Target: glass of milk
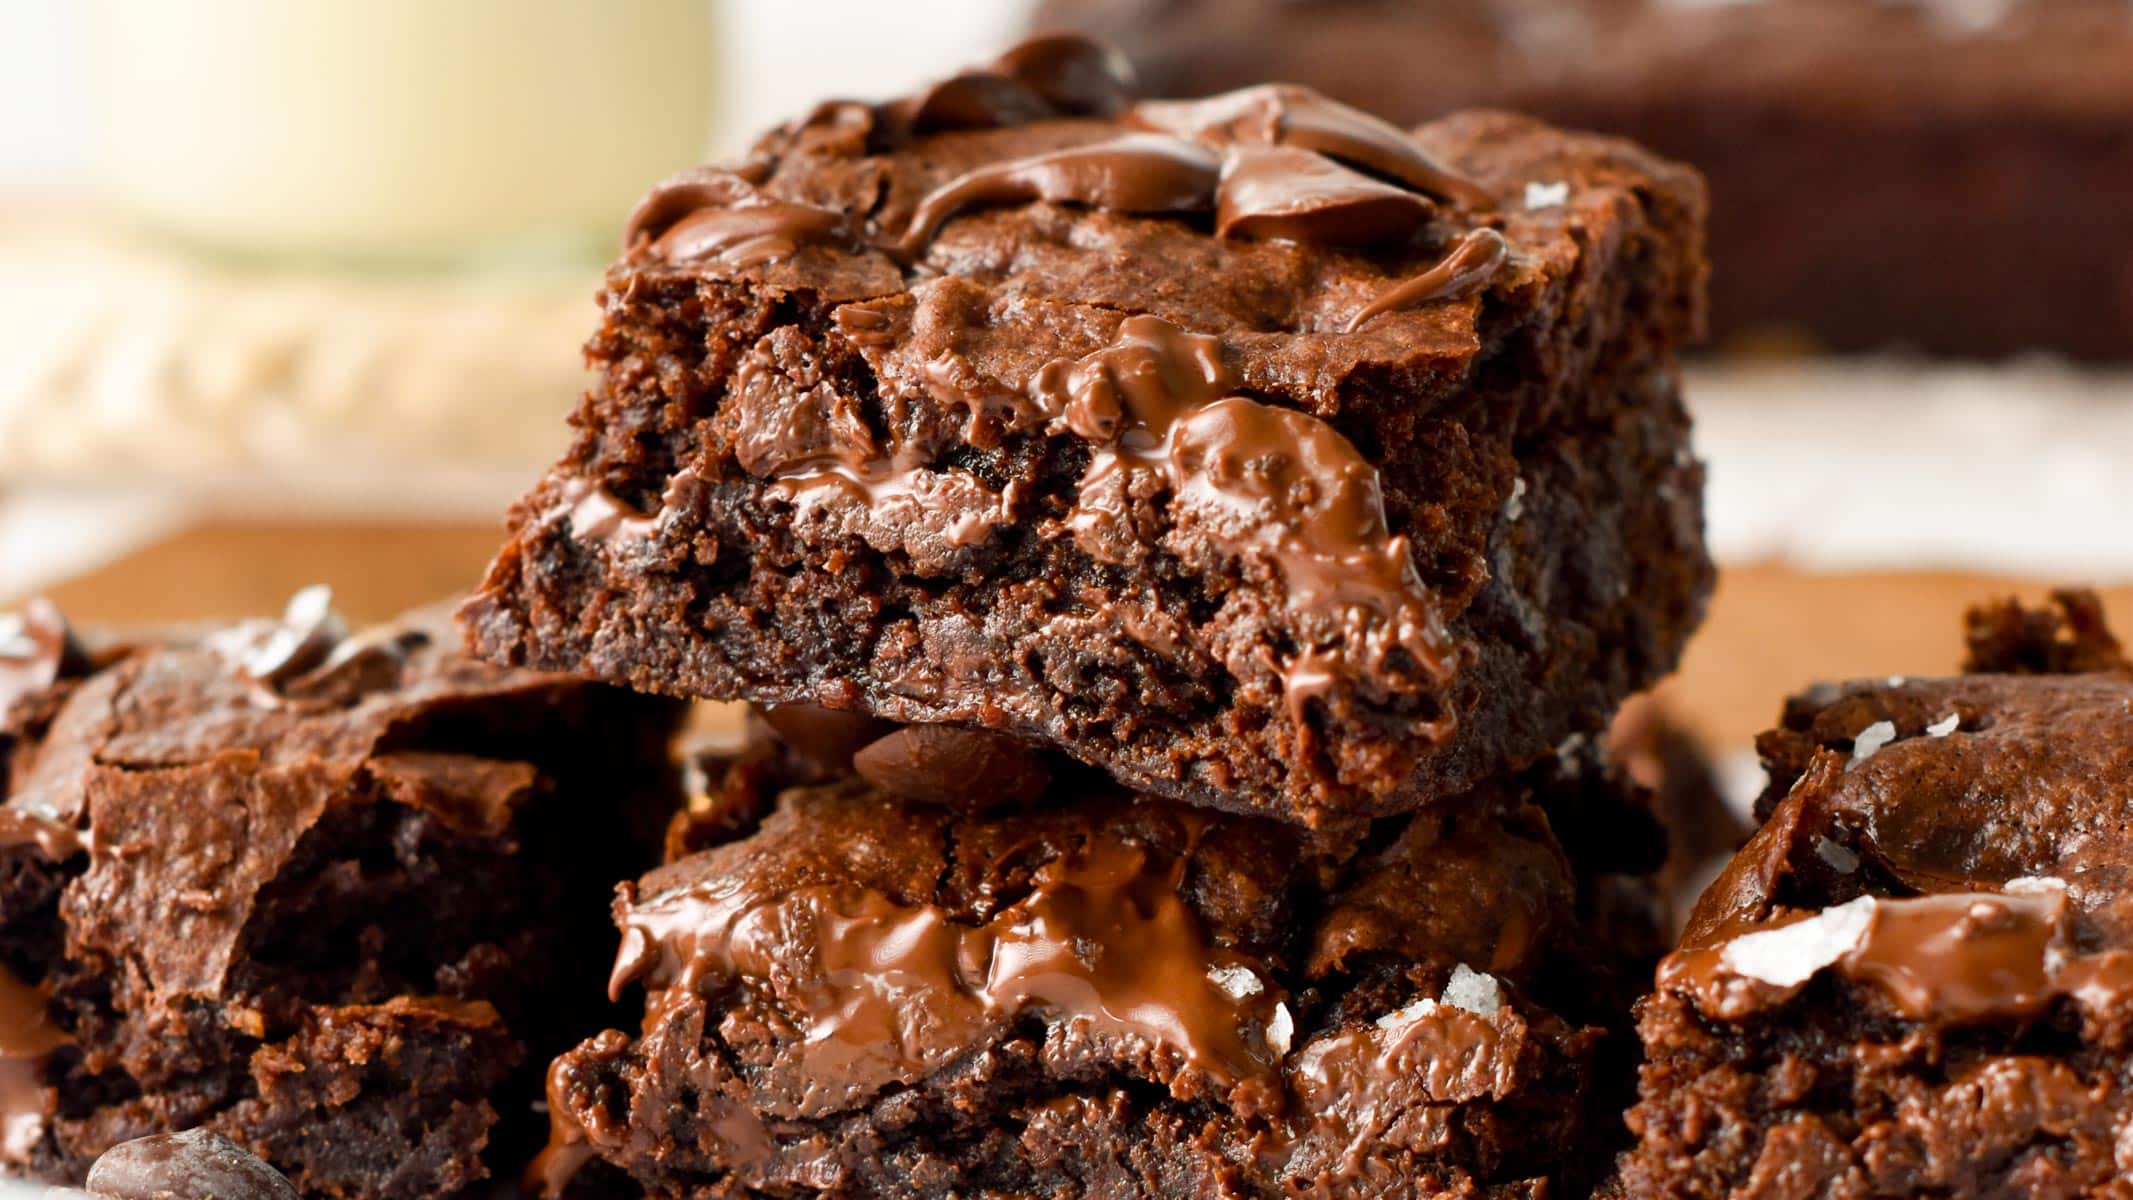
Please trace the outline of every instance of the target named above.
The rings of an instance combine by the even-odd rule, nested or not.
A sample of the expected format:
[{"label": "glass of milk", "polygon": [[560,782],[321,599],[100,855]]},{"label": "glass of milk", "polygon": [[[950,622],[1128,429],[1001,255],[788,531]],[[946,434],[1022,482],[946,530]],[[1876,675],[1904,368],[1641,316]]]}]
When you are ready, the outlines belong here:
[{"label": "glass of milk", "polygon": [[90,0],[88,36],[95,165],[114,202],[137,221],[201,245],[252,256],[382,264],[477,263],[606,255],[633,200],[664,174],[702,159],[709,137],[714,81],[711,0]]}]

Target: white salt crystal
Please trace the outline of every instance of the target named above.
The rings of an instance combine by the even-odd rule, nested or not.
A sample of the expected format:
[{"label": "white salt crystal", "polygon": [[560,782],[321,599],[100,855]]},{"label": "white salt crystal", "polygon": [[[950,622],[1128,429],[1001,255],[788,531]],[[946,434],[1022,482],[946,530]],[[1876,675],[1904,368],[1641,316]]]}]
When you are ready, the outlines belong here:
[{"label": "white salt crystal", "polygon": [[1797,986],[1859,946],[1873,920],[1876,902],[1873,896],[1865,896],[1821,912],[1815,916],[1787,926],[1743,935],[1725,946],[1720,958],[1724,966],[1737,974],[1780,987]]},{"label": "white salt crystal", "polygon": [[1499,982],[1494,976],[1473,970],[1463,963],[1455,967],[1440,997],[1441,1003],[1486,1016],[1496,1013],[1502,1006],[1502,992]]},{"label": "white salt crystal", "polygon": [[1869,760],[1882,749],[1896,739],[1897,731],[1893,722],[1885,720],[1870,724],[1855,737],[1852,757],[1847,767],[1855,767]]}]

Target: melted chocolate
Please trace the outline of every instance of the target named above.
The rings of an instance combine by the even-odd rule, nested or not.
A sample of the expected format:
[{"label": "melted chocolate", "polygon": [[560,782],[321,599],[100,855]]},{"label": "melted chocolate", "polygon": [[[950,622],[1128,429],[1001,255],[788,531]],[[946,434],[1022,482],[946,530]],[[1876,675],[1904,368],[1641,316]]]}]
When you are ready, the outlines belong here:
[{"label": "melted chocolate", "polygon": [[1465,298],[1483,288],[1508,259],[1508,244],[1500,232],[1483,226],[1464,234],[1435,266],[1384,291],[1354,316],[1345,328],[1352,334],[1377,315],[1421,304]]},{"label": "melted chocolate", "polygon": [[573,538],[610,543],[626,543],[650,538],[657,529],[658,516],[639,511],[596,481],[573,477],[564,484],[550,516],[569,520]]},{"label": "melted chocolate", "polygon": [[901,256],[916,257],[951,217],[975,207],[1035,201],[1084,205],[1123,213],[1150,214],[1201,212],[1211,209],[1222,166],[1217,154],[1192,142],[1162,135],[1142,133],[978,168],[938,188],[920,202],[906,230],[893,247]]},{"label": "melted chocolate", "polygon": [[1139,104],[1126,116],[1129,123],[1214,145],[1288,146],[1316,152],[1355,165],[1428,194],[1475,209],[1493,209],[1495,200],[1487,190],[1438,163],[1402,130],[1384,120],[1332,100],[1309,88],[1291,84],[1268,84],[1192,101],[1150,101]]},{"label": "melted chocolate", "polygon": [[45,990],[20,981],[11,973],[0,968],[0,1150],[10,1162],[26,1162],[44,1133],[53,1098],[42,1077],[44,1065],[51,1053],[70,1042],[67,1035],[50,1022]]},{"label": "melted chocolate", "polygon": [[991,65],[994,72],[1022,83],[1051,103],[1062,114],[1112,117],[1126,108],[1134,98],[1138,84],[1131,63],[1121,51],[1101,42],[1075,34],[1050,34],[1029,38],[1006,51]]},{"label": "melted chocolate", "polygon": [[87,656],[56,606],[46,599],[32,599],[19,614],[0,615],[0,720],[21,700],[49,689],[60,681],[87,669]]},{"label": "melted chocolate", "polygon": [[1408,240],[1428,224],[1435,206],[1417,194],[1364,176],[1310,151],[1287,147],[1249,146],[1232,150],[1226,161],[1216,201],[1216,228],[1219,235],[1284,240],[1326,245],[1361,245]]},{"label": "melted chocolate", "polygon": [[1116,50],[1077,35],[1050,35],[1029,39],[1012,48],[990,64],[946,79],[907,99],[884,107],[912,133],[1007,126],[1065,116],[1113,116],[1133,100],[1134,82],[1130,63]]},{"label": "melted chocolate", "polygon": [[772,198],[736,172],[716,167],[697,167],[663,181],[639,203],[625,226],[625,249],[646,248],[649,253],[671,263],[710,263],[728,270],[739,270],[789,258],[804,245],[833,243],[844,239],[846,231],[842,215],[829,209]]},{"label": "melted chocolate", "polygon": [[[1098,445],[1068,523],[1078,532],[1101,541],[1107,525],[1131,520],[1116,498],[1127,495],[1121,475],[1154,470],[1164,478],[1174,511],[1205,531],[1231,554],[1268,561],[1281,572],[1292,606],[1338,617],[1350,649],[1380,655],[1399,645],[1432,673],[1449,666],[1445,635],[1436,608],[1413,566],[1409,543],[1388,529],[1378,472],[1340,432],[1315,416],[1236,395],[1215,338],[1185,333],[1157,317],[1127,318],[1113,346],[1073,363],[1049,363],[1032,386],[1070,428]],[[1304,648],[1313,673],[1325,675],[1333,660]]]},{"label": "melted chocolate", "polygon": [[2097,1007],[2133,992],[2133,956],[2121,951],[2082,956],[2075,947],[2065,886],[2054,881],[2022,881],[2030,885],[2005,892],[1961,892],[1895,899],[1870,897],[1710,945],[1677,951],[1660,966],[1658,986],[1687,994],[1709,1015],[1734,1021],[1795,997],[1813,977],[1826,971],[1879,995],[1896,1014],[1911,1020],[1960,1024],[2035,1017],[2056,1000],[2071,997]]},{"label": "melted chocolate", "polygon": [[[1106,1038],[1128,1038],[1172,1055],[1225,1086],[1273,1078],[1281,1055],[1266,1038],[1281,1000],[1267,987],[1224,987],[1214,972],[1249,970],[1243,958],[1211,946],[1178,892],[1184,858],[1159,866],[1142,846],[1102,837],[1076,856],[1040,867],[1028,895],[981,924],[967,926],[931,904],[906,905],[856,886],[812,886],[777,895],[750,890],[745,880],[727,879],[641,900],[626,892],[617,913],[625,935],[611,984],[614,993],[639,980],[658,993],[713,994],[739,980],[776,988],[808,1031],[799,1063],[812,1106],[834,1107],[943,1067],[997,1024],[1032,1014]],[[655,996],[646,1024],[662,1019],[662,1004]]]},{"label": "melted chocolate", "polygon": [[50,862],[62,862],[84,851],[87,847],[80,832],[72,825],[43,814],[16,807],[0,807],[0,850],[21,845],[34,846],[43,858]]}]

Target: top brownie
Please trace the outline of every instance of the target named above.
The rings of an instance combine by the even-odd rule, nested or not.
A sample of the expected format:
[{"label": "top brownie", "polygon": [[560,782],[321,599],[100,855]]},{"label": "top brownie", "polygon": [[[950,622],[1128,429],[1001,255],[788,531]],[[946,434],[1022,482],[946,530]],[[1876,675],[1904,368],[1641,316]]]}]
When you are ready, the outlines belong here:
[{"label": "top brownie", "polygon": [[1458,114],[1409,134],[1301,88],[1269,85],[1193,103],[1132,103],[1114,57],[1086,42],[1052,38],[890,105],[833,102],[764,138],[738,166],[691,171],[658,187],[633,216],[590,351],[600,377],[578,413],[576,444],[513,513],[510,539],[464,616],[479,650],[498,661],[573,670],[663,693],[855,709],[898,721],[988,727],[1055,744],[1148,793],[1301,821],[1407,810],[1540,756],[1672,666],[1711,583],[1673,360],[1701,326],[1703,194],[1697,176],[1618,141],[1566,134],[1509,114]]}]

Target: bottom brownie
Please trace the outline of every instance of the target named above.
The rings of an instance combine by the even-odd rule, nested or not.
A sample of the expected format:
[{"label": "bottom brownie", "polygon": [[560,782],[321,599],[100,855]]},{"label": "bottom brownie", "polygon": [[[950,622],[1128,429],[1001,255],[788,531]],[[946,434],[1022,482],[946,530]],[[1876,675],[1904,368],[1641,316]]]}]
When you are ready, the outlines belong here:
[{"label": "bottom brownie", "polygon": [[256,622],[183,643],[52,663],[0,702],[5,799],[0,830],[0,1159],[47,1181],[79,1181],[102,1150],[140,1136],[204,1125],[266,1159],[307,1196],[361,1198],[450,1196],[485,1178],[491,1161],[513,1174],[536,1143],[526,1128],[541,1061],[605,1020],[596,979],[615,943],[599,909],[614,880],[641,870],[672,807],[667,747],[676,708],[576,680],[491,668],[463,657],[440,614],[349,637],[316,591],[301,597],[283,622]]},{"label": "bottom brownie", "polygon": [[1973,617],[1971,674],[1944,680],[1880,680],[1815,690],[1788,705],[1783,725],[1760,742],[1772,779],[1761,828],[1701,900],[1682,946],[1666,960],[1638,1019],[1649,1059],[1630,1123],[1637,1137],[1612,1188],[1621,1197],[2126,1197],[2133,1172],[2133,898],[2133,672],[2103,628],[2092,597],[2066,595],[2061,616],[2001,606]]},{"label": "bottom brownie", "polygon": [[613,986],[644,990],[641,1032],[606,1031],[559,1058],[549,1076],[555,1138],[534,1182],[552,1195],[940,1197],[1537,1196],[1584,1184],[1615,1143],[1586,1107],[1604,1012],[1583,960],[1606,955],[1604,932],[1580,924],[1579,879],[1538,800],[1590,805],[1600,791],[1589,777],[1553,772],[1484,789],[1420,816],[1311,831],[1119,793],[1107,781],[992,735],[777,712],[785,745],[759,742],[721,762],[669,845],[685,856],[622,891],[615,914],[625,936]]}]

